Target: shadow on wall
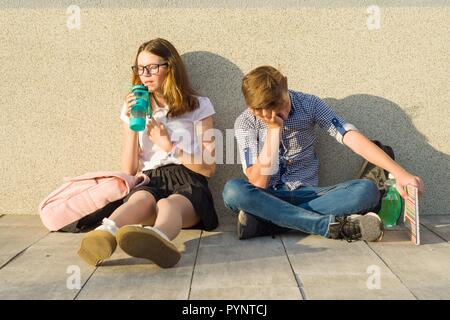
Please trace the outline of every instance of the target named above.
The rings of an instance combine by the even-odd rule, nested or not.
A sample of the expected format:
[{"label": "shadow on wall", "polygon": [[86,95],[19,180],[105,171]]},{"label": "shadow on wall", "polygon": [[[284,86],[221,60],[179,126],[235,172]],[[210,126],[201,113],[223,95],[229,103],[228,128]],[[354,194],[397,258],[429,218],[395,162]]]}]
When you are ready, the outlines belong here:
[{"label": "shadow on wall", "polygon": [[[425,214],[450,214],[448,210],[450,206],[450,189],[449,185],[450,177],[450,156],[437,150],[428,142],[428,138],[416,129],[413,123],[414,119],[427,109],[417,106],[404,109],[393,102],[381,97],[363,94],[349,96],[341,100],[329,98],[324,99],[336,112],[349,122],[354,124],[367,138],[379,140],[383,143],[393,147],[397,162],[412,174],[420,176],[424,181],[425,193],[420,202],[420,213]],[[349,149],[336,143],[320,131],[318,135],[317,153],[321,157],[320,176],[320,185],[328,185],[354,178],[363,160]]]},{"label": "shadow on wall", "polygon": [[[330,98],[324,99],[336,112],[349,122],[353,123],[359,130],[369,138],[379,140],[383,143],[392,146],[396,155],[396,160],[410,172],[421,177],[424,181],[426,192],[421,202],[421,213],[426,214],[438,214],[450,207],[449,188],[448,183],[450,179],[450,156],[436,150],[428,143],[428,139],[415,128],[411,120],[426,110],[416,107],[404,110],[394,103],[381,97],[360,94],[349,96],[341,100]],[[226,58],[209,52],[198,51],[185,54],[181,56],[186,65],[193,87],[202,95],[208,96],[216,109],[215,122],[215,127],[223,133],[224,146],[216,146],[223,149],[224,163],[227,157],[233,158],[232,164],[223,164],[218,165],[216,175],[210,179],[210,185],[219,217],[231,213],[224,207],[221,193],[226,181],[232,177],[244,177],[241,167],[237,162],[238,156],[233,136],[226,136],[226,129],[232,129],[236,118],[246,107],[241,91],[241,82],[244,74],[236,65]],[[339,144],[318,128],[317,153],[321,160],[320,165],[320,185],[323,186],[337,183],[354,178],[363,161],[360,157],[344,146]],[[225,153],[225,145],[226,141],[233,144],[234,156]],[[302,88],[292,87],[292,89],[302,91]]]},{"label": "shadow on wall", "polygon": [[[233,135],[226,137],[227,129],[232,129],[236,118],[245,108],[245,103],[241,91],[241,82],[244,74],[236,65],[227,59],[213,53],[201,51],[186,53],[181,56],[186,66],[192,85],[201,95],[206,96],[211,100],[216,112],[214,116],[215,128],[220,130],[223,135],[223,146],[216,145],[217,149],[222,149],[222,153],[224,157],[222,164],[218,164],[215,176],[209,180],[210,188],[212,192],[217,212],[219,217],[231,213],[224,206],[222,198],[222,191],[227,180],[233,177],[244,177],[241,166],[237,161],[238,157]],[[234,156],[225,153],[226,141],[233,146]],[[226,156],[232,158],[231,162],[226,161]],[[227,131],[232,134],[231,130]]]}]

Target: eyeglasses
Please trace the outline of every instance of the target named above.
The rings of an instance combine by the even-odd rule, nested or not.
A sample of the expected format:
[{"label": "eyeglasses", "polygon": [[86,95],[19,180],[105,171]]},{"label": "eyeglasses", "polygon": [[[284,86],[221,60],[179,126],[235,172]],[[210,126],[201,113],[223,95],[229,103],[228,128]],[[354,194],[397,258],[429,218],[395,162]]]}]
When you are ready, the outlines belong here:
[{"label": "eyeglasses", "polygon": [[144,66],[136,66],[136,65],[131,67],[132,70],[135,75],[144,75],[149,76],[154,75],[159,73],[159,68],[162,66],[168,67],[169,64],[166,62],[167,63],[159,64],[151,64]]}]

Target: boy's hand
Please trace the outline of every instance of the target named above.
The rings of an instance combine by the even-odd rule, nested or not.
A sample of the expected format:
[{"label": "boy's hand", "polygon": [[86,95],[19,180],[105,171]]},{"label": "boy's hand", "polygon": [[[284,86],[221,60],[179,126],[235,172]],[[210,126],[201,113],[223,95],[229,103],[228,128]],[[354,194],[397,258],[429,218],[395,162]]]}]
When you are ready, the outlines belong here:
[{"label": "boy's hand", "polygon": [[277,115],[275,111],[267,109],[254,109],[250,108],[250,111],[257,117],[267,124],[269,128],[275,129],[276,128],[282,128],[284,123],[284,121],[281,117]]},{"label": "boy's hand", "polygon": [[396,188],[400,195],[406,200],[407,196],[407,194],[405,190],[404,189],[407,185],[411,185],[417,187],[419,196],[423,195],[424,189],[423,183],[420,177],[411,175],[410,173],[406,172],[405,173],[395,176],[396,184]]}]

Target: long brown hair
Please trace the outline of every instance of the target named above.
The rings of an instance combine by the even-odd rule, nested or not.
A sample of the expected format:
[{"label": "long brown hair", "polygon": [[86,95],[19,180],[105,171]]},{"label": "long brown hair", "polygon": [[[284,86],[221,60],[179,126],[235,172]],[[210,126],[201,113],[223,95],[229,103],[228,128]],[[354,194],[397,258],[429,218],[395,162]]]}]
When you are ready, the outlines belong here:
[{"label": "long brown hair", "polygon": [[[183,62],[179,54],[173,45],[167,40],[161,38],[157,38],[142,44],[138,49],[135,60],[135,65],[137,65],[138,55],[143,51],[149,52],[162,58],[168,62],[168,72],[162,86],[163,95],[165,100],[169,106],[169,116],[178,116],[187,112],[195,110],[199,105],[197,97],[196,99],[197,92],[192,88]],[[143,84],[142,83],[138,75],[133,74],[132,79],[133,85]]]}]

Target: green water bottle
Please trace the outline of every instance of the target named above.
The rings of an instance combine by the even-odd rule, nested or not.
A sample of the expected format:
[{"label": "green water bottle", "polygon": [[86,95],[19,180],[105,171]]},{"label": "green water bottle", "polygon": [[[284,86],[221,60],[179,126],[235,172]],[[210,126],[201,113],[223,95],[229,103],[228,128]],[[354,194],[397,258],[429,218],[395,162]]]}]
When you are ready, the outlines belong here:
[{"label": "green water bottle", "polygon": [[389,180],[385,181],[386,190],[387,190],[385,195],[382,199],[381,208],[378,214],[382,220],[385,227],[392,227],[398,224],[397,222],[401,215],[402,207],[402,199],[396,188],[395,180],[393,175],[389,173]]},{"label": "green water bottle", "polygon": [[146,126],[146,122],[147,112],[149,112],[149,97],[149,93],[147,88],[143,85],[134,85],[131,90],[136,98],[136,103],[131,107],[130,114],[130,119],[129,128],[134,131],[143,131]]}]

